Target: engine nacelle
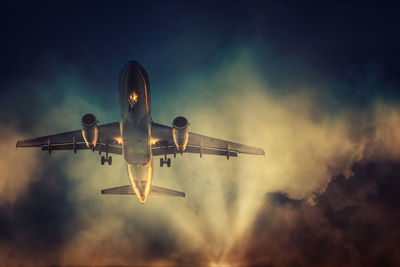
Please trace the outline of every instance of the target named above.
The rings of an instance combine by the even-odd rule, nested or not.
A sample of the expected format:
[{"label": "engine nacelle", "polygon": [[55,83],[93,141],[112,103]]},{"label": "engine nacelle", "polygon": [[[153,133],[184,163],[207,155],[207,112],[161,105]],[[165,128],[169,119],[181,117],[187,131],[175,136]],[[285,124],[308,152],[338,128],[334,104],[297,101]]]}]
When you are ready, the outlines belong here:
[{"label": "engine nacelle", "polygon": [[98,138],[98,128],[97,124],[98,122],[96,118],[93,114],[87,114],[82,117],[81,123],[82,125],[82,135],[87,146],[91,148],[93,148],[96,146]]},{"label": "engine nacelle", "polygon": [[175,118],[172,124],[173,128],[172,129],[173,140],[177,150],[182,153],[182,152],[186,150],[187,142],[188,144],[189,134],[189,125],[188,120],[184,117],[180,116]]}]

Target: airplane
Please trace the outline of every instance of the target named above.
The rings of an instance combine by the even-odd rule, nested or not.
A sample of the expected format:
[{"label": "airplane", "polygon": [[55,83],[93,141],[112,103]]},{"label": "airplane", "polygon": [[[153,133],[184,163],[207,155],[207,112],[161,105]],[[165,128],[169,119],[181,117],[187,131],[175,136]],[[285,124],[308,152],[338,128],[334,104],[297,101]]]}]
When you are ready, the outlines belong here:
[{"label": "airplane", "polygon": [[87,150],[98,151],[101,165],[112,164],[112,154],[122,155],[127,167],[130,185],[122,186],[101,190],[101,194],[136,195],[140,203],[145,203],[149,195],[185,197],[185,193],[152,185],[153,171],[153,157],[160,156],[160,167],[171,166],[171,159],[167,156],[188,153],[200,154],[200,158],[205,154],[225,156],[228,160],[232,157],[237,157],[238,153],[260,155],[265,155],[264,149],[214,138],[194,133],[189,131],[189,122],[185,117],[179,116],[174,119],[171,126],[167,126],[153,122],[151,115],[150,88],[148,75],[142,66],[134,61],[129,61],[122,69],[119,82],[119,90],[121,114],[118,122],[99,125],[96,117],[92,114],[85,114],[81,120],[81,129],[73,131],[24,140],[17,141],[16,147],[41,147],[41,151],[47,151],[50,155],[52,151],[63,150],[71,150],[76,154],[78,150]]}]

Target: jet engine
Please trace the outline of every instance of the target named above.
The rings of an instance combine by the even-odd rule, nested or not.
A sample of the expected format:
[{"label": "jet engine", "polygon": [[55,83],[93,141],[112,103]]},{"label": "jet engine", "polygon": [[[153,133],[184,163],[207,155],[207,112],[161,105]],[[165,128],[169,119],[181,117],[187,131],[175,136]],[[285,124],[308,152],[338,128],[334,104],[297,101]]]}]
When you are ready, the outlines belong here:
[{"label": "jet engine", "polygon": [[87,114],[82,117],[81,123],[82,125],[82,135],[87,146],[88,147],[93,148],[96,146],[98,138],[98,128],[97,124],[98,122],[96,118],[93,114]]},{"label": "jet engine", "polygon": [[172,130],[173,140],[177,150],[182,153],[186,148],[188,142],[189,136],[189,125],[188,121],[185,117],[179,116],[174,119],[172,125],[173,126]]}]

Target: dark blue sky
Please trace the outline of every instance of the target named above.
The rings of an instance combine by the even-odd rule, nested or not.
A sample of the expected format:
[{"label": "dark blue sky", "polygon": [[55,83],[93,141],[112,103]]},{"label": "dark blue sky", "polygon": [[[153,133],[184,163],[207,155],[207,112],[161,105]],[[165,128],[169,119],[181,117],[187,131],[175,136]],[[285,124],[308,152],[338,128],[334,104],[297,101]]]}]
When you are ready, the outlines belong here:
[{"label": "dark blue sky", "polygon": [[316,86],[322,85],[342,104],[364,104],[377,96],[386,100],[396,100],[400,97],[397,92],[399,59],[398,8],[388,4],[348,4],[344,2],[310,3],[305,4],[273,1],[262,4],[253,1],[247,4],[216,3],[146,2],[121,1],[116,3],[78,3],[63,1],[33,3],[5,3],[2,9],[1,76],[2,91],[9,95],[13,89],[4,89],[5,85],[27,80],[46,81],[54,75],[54,71],[63,72],[76,69],[87,81],[93,82],[95,88],[87,88],[88,93],[98,94],[101,99],[116,99],[107,92],[116,88],[119,70],[128,59],[134,59],[143,64],[150,76],[154,97],[163,96],[173,82],[186,77],[193,72],[211,72],[225,62],[239,49],[247,49],[251,52],[258,69],[278,91],[285,92],[309,85]]}]

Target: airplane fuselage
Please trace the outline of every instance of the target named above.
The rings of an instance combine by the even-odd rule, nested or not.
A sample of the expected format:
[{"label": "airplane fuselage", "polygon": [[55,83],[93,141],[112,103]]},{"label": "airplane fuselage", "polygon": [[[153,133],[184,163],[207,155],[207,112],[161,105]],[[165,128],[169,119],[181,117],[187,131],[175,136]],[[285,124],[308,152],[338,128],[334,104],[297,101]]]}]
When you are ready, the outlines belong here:
[{"label": "airplane fuselage", "polygon": [[144,204],[150,191],[153,169],[153,162],[151,150],[151,125],[152,121],[151,116],[150,89],[149,80],[146,72],[138,63],[131,61],[124,66],[120,76],[120,104],[121,110],[120,129],[122,141],[122,154],[128,168],[128,172],[132,188],[139,199]]},{"label": "airplane fuselage", "polygon": [[[82,129],[17,141],[16,147],[39,147],[50,154],[55,150],[70,150],[76,154],[77,150],[88,149],[93,151],[97,150],[101,158],[100,164],[112,164],[110,153],[122,155],[127,167],[130,185],[126,185],[102,190],[101,194],[136,195],[141,203],[144,203],[149,195],[185,197],[185,193],[170,189],[152,185],[153,171],[153,156],[163,156],[160,160],[160,167],[166,164],[167,168],[171,166],[171,159],[166,156],[187,153],[193,153],[201,155],[206,154],[221,156],[228,158],[235,157],[240,153],[259,155],[266,155],[263,149],[194,133],[189,131],[189,122],[185,117],[179,116],[175,118],[170,126],[163,125],[152,121],[151,114],[150,87],[148,76],[143,67],[135,61],[129,61],[121,70],[119,90],[121,115],[119,122],[97,125],[98,121],[93,114],[85,114],[81,121]],[[105,156],[100,155],[105,152]]]}]

